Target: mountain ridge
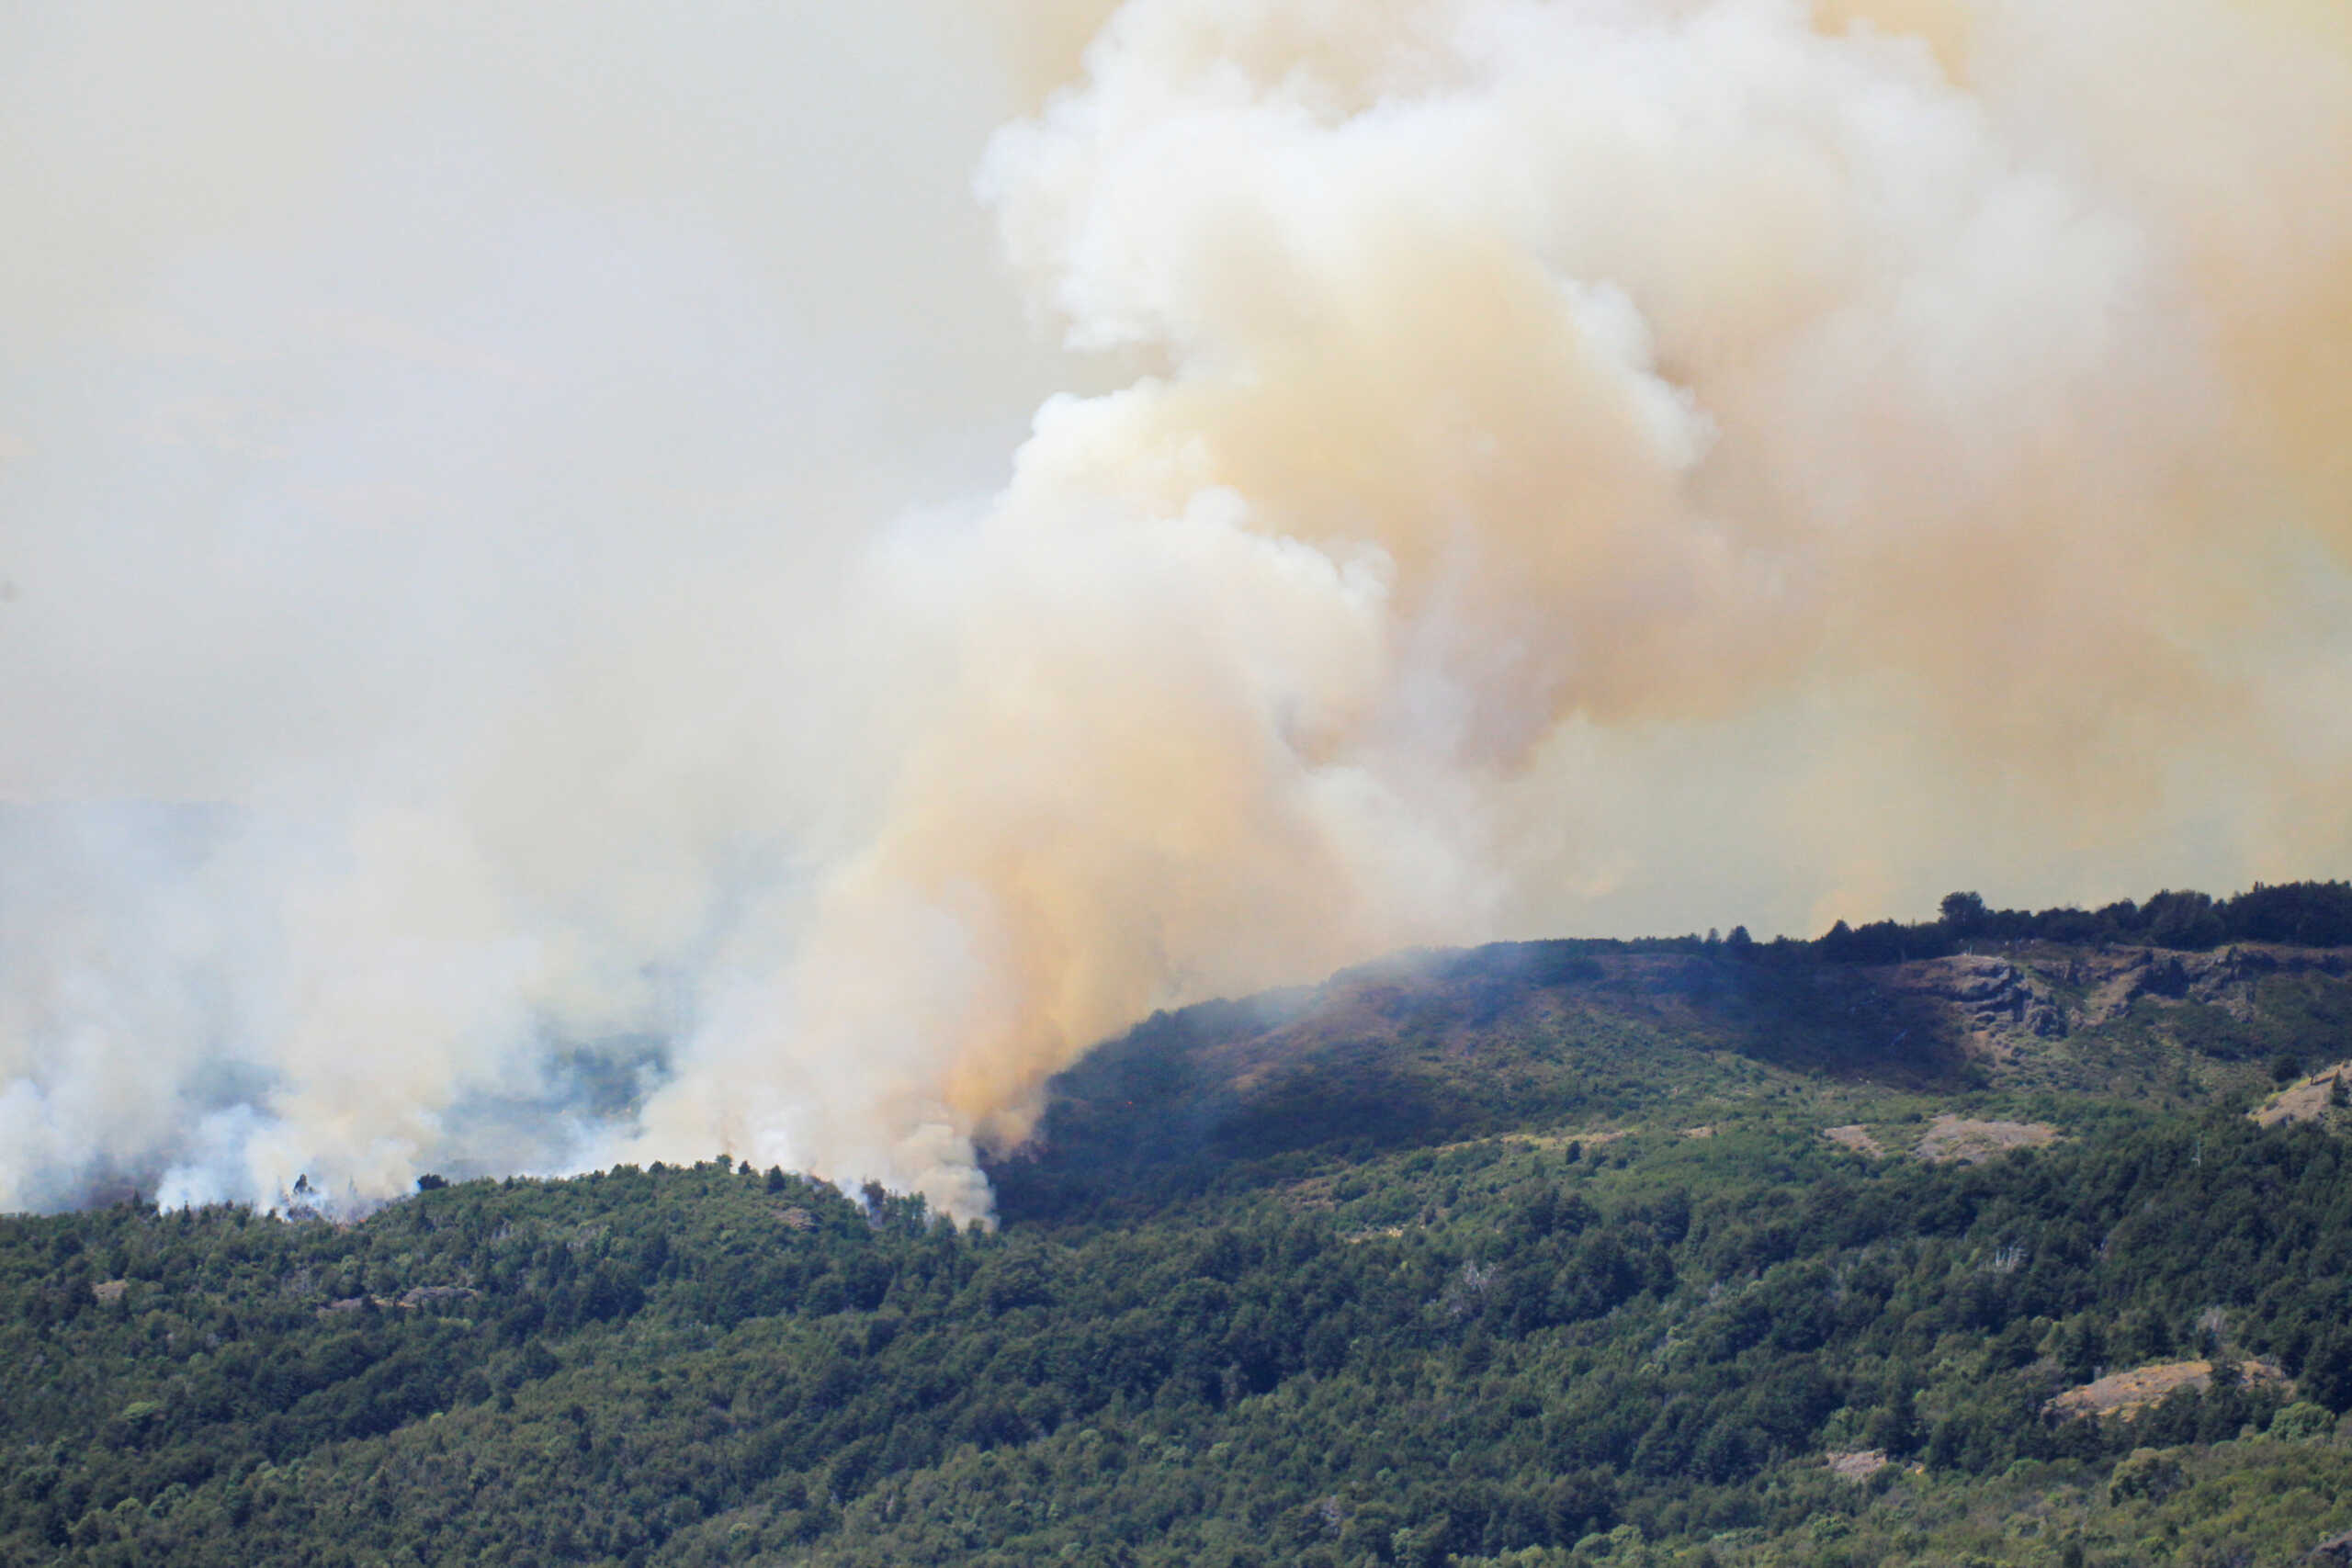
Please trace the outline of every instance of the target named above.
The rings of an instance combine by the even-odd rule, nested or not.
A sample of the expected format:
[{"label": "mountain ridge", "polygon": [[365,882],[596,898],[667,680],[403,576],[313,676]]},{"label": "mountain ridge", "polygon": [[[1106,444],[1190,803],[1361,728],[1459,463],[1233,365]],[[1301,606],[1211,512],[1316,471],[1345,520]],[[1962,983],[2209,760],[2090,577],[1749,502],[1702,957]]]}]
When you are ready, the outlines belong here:
[{"label": "mountain ridge", "polygon": [[[1824,957],[1824,943],[1736,944],[1693,937],[1635,942],[1570,940],[1414,951],[1342,971],[1322,984],[1163,1012],[1097,1049],[1052,1081],[1046,1111],[1024,1147],[999,1153],[987,1166],[1008,1213],[1038,1213],[1056,1163],[1166,1172],[1204,1161],[1216,1167],[1320,1146],[1404,1145],[1449,1133],[1520,1131],[1597,1114],[1662,1113],[1714,1055],[1769,1070],[1955,1102],[1984,1094],[2018,1102],[2039,1092],[2187,1107],[2268,1089],[2283,1066],[2352,1036],[2352,950],[2244,942],[2213,952],[2013,939],[1984,953],[1960,952],[1876,965]],[[1646,1085],[1623,1081],[1630,1052]]]}]

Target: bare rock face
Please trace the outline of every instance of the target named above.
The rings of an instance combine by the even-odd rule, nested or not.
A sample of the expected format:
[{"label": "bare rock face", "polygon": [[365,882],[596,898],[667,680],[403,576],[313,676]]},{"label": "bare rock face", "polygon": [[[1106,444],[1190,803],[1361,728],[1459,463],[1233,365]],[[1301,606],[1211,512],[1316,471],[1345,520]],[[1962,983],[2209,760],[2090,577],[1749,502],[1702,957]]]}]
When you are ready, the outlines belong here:
[{"label": "bare rock face", "polygon": [[1965,1052],[1997,1073],[2048,1056],[2047,1046],[2122,1019],[2150,1002],[2160,1010],[2187,1006],[2211,1008],[2243,1023],[2254,1022],[2264,1010],[2259,987],[2274,977],[2311,976],[2342,978],[2352,972],[2352,953],[2245,943],[2211,952],[2177,952],[2147,947],[2018,948],[1922,960],[1881,970],[1878,980],[1892,995],[1947,1018],[1962,1035]]},{"label": "bare rock face", "polygon": [[2346,956],[2338,951],[2275,948],[2244,944],[2209,953],[2175,953],[2148,949],[2123,949],[2094,955],[2087,960],[2085,978],[2094,992],[2084,1012],[2084,1022],[2094,1025],[2120,1016],[2143,996],[2213,1006],[2242,1021],[2255,1016],[2255,987],[2264,978],[2272,975],[2314,973],[2341,976],[2346,970]]},{"label": "bare rock face", "polygon": [[2346,1532],[2322,1542],[2313,1549],[2307,1560],[2311,1563],[2327,1568],[2352,1568],[2352,1532]]},{"label": "bare rock face", "polygon": [[1985,1032],[2030,1032],[2045,1035],[2065,1032],[2065,1018],[2033,976],[2016,964],[1993,956],[1964,955],[1935,962],[1944,967],[1941,994],[1973,1028]]},{"label": "bare rock face", "polygon": [[1912,997],[1948,1009],[1962,1030],[1974,1037],[1979,1049],[1997,1059],[2007,1057],[2023,1040],[2063,1038],[2075,1024],[2041,978],[2019,964],[1996,956],[1964,954],[1919,962],[1905,968],[1896,984]]}]

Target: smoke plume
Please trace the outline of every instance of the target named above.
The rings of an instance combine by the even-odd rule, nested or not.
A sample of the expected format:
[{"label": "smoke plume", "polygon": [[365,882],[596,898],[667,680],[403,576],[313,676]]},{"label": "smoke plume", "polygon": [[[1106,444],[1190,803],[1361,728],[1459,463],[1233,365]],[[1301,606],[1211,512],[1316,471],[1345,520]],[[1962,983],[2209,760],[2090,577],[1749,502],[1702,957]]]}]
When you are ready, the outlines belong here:
[{"label": "smoke plume", "polygon": [[56,1206],[132,1184],[168,1201],[277,1201],[296,1179],[364,1203],[440,1171],[548,1170],[717,1153],[922,1190],[956,1214],[987,1213],[975,1145],[1022,1137],[1049,1073],[1155,1006],[1299,980],[1408,942],[1917,913],[1962,883],[2041,902],[2352,870],[2352,26],[2316,2],[2146,0],[907,0],[872,7],[787,6],[696,28],[655,16],[352,10],[266,20],[29,12],[8,22],[0,190],[25,243],[0,268],[0,1208]]}]

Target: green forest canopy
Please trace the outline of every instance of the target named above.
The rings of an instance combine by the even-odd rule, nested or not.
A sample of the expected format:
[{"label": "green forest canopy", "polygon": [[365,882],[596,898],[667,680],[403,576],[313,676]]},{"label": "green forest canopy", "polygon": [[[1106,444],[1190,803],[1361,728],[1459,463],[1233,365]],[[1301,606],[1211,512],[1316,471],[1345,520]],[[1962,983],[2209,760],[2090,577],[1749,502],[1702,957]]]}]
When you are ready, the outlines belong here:
[{"label": "green forest canopy", "polygon": [[[1282,1100],[1193,1180],[1150,1182],[1084,1128],[998,1168],[1004,1228],[954,1227],[915,1199],[712,1162],[548,1180],[442,1182],[355,1225],[131,1205],[0,1224],[0,1562],[114,1563],[1017,1563],[1408,1564],[2288,1562],[2352,1522],[2352,1462],[2336,1419],[2352,1403],[2352,1152],[2329,1122],[2256,1126],[2238,1079],[2167,1077],[2150,1092],[2022,1092],[1717,1049],[1685,1015],[1691,997],[1827,998],[1808,1026],[1827,1034],[1852,1004],[1838,988],[1694,989],[1657,1013],[1538,1010],[1530,998],[1601,994],[1578,967],[1465,963],[1432,973],[1445,1027],[1410,1037],[1418,1070],[1446,1072],[1442,1115],[1370,1135]],[[1832,1119],[1897,1130],[1951,1111],[2046,1117],[2061,1141],[1971,1165],[1872,1156],[1820,1136]],[[1211,1009],[1123,1042],[1112,1087],[1162,1075],[1161,1121],[1206,1114],[1186,1064],[1227,1016]],[[2051,1397],[2106,1371],[2195,1357],[2222,1370],[2129,1420],[2061,1417]],[[2225,931],[2320,918],[2342,885],[2200,905]],[[2349,1054],[2329,1010],[2284,1012],[2315,1061]],[[1943,934],[1975,942],[2010,918],[1948,900]],[[1883,1454],[1885,1468],[1850,1480],[1826,1467],[1827,1453]],[[1371,1083],[1406,1068],[1374,1052],[1351,1068]],[[1721,946],[1696,959],[1730,975],[1757,960]]]}]

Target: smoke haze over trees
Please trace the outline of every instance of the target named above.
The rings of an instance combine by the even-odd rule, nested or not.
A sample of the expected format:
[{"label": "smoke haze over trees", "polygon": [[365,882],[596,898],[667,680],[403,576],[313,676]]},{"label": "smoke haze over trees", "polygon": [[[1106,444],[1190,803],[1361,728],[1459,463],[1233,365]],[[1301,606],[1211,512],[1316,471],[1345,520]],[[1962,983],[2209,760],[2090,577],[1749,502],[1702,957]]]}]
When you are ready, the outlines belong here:
[{"label": "smoke haze over trees", "polygon": [[223,1206],[164,1213],[135,1203],[0,1222],[0,1559],[74,1564],[579,1562],[643,1565],[1167,1564],[1317,1568],[1820,1568],[1823,1563],[2297,1562],[2352,1522],[2352,1107],[2265,1122],[2257,1037],[2321,1060],[2345,1047],[2352,965],[2342,951],[2271,949],[2216,1002],[2154,988],[2109,1013],[1957,1051],[1927,1011],[1889,1011],[1924,982],[2012,975],[2039,988],[2124,953],[2048,943],[1881,970],[1700,942],[1518,943],[1386,961],[1308,989],[1161,1014],[1057,1077],[1041,1144],[993,1165],[1002,1228],[952,1225],[919,1199],[710,1159],[550,1179],[440,1181],[351,1225]]}]

